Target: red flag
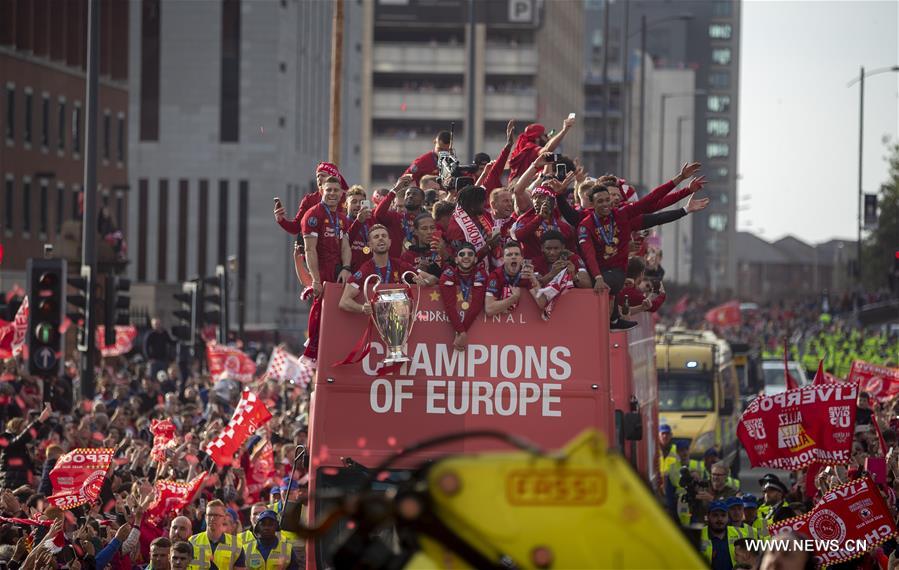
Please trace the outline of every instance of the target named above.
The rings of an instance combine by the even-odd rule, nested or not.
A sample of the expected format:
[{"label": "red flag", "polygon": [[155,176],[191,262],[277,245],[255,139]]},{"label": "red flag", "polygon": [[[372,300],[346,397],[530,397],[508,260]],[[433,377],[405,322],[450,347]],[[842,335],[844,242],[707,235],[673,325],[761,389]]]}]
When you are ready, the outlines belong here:
[{"label": "red flag", "polygon": [[154,437],[151,453],[152,459],[158,463],[165,462],[165,452],[166,450],[177,446],[175,425],[168,419],[161,420],[153,419],[151,422],[150,430]]},{"label": "red flag", "polygon": [[785,378],[786,388],[789,390],[799,388],[799,385],[796,379],[790,374],[788,364],[788,357],[789,353],[787,340],[784,337],[784,356]]},{"label": "red flag", "polygon": [[168,480],[158,480],[154,483],[157,494],[155,501],[147,508],[147,514],[150,518],[160,520],[171,514],[180,514],[180,511],[192,501],[201,487],[207,472],[202,472],[190,482],[183,482]]},{"label": "red flag", "polygon": [[53,505],[63,509],[70,509],[85,503],[93,502],[98,497],[115,452],[114,448],[79,448],[62,455],[50,474],[54,495],[47,498]]},{"label": "red flag", "polygon": [[3,343],[8,343],[9,349],[13,356],[18,356],[22,352],[26,335],[30,310],[29,309],[29,304],[27,295],[23,300],[16,314],[11,328],[7,327],[6,331],[3,338]]},{"label": "red flag", "polygon": [[816,461],[824,464],[844,464],[850,461],[855,422],[857,386],[853,384],[835,384],[822,386],[807,386],[771,396],[761,396],[752,401],[742,415],[737,432],[753,467],[764,467],[796,471]]},{"label": "red flag", "polygon": [[[815,541],[816,553],[816,566],[829,566],[861,556],[897,534],[895,523],[877,487],[869,476],[844,483],[825,494],[813,509],[803,516],[791,518],[768,526],[772,537],[780,530],[788,528],[803,534]],[[865,548],[854,548],[860,545],[863,540]]]},{"label": "red flag", "polygon": [[812,385],[821,385],[829,382],[827,378],[826,379],[825,373],[823,369],[823,359],[820,359],[818,369],[812,382]]},{"label": "red flag", "polygon": [[742,321],[739,302],[735,300],[713,308],[706,312],[705,316],[705,320],[711,324],[724,327],[739,325]]},{"label": "red flag", "polygon": [[264,445],[258,447],[252,455],[246,472],[247,490],[257,501],[262,490],[268,487],[271,480],[276,474],[274,462],[273,448],[270,441],[265,441]]},{"label": "red flag", "polygon": [[231,378],[244,383],[252,381],[256,370],[256,365],[254,361],[240,350],[229,346],[212,343],[207,346],[207,361],[210,374],[215,381],[219,380],[227,373]]},{"label": "red flag", "polygon": [[881,402],[889,401],[899,393],[899,368],[890,368],[856,360],[852,364],[847,381],[852,382],[858,382],[861,391],[869,393],[871,397]]},{"label": "red flag", "polygon": [[16,297],[24,297],[26,293],[24,289],[16,282],[11,289],[6,293],[5,297],[6,303],[10,303],[11,300]]},{"label": "red flag", "polygon": [[132,325],[123,326],[119,325],[115,325],[115,343],[111,347],[105,344],[105,325],[98,325],[96,332],[96,342],[97,346],[101,352],[102,356],[106,357],[123,355],[128,353],[132,350],[134,341],[136,339],[138,332],[136,327]]},{"label": "red flag", "polygon": [[683,314],[687,310],[689,303],[689,295],[685,294],[686,295],[681,296],[672,309],[672,313],[675,315],[679,315]]},{"label": "red flag", "polygon": [[217,465],[221,467],[229,465],[233,462],[233,457],[247,438],[273,417],[262,401],[253,393],[245,389],[229,423],[219,436],[210,442],[207,446],[206,451]]}]

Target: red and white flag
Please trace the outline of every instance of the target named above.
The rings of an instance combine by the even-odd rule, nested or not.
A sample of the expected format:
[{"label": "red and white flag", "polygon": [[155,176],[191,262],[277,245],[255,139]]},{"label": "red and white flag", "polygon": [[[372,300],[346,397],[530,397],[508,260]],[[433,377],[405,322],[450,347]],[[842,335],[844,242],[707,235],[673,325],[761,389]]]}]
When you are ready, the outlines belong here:
[{"label": "red and white flag", "polygon": [[158,463],[163,463],[165,460],[165,450],[177,447],[178,443],[176,439],[176,426],[168,419],[161,420],[153,419],[151,422],[150,430],[153,435],[153,445],[151,451],[151,458]]},{"label": "red and white flag", "polygon": [[558,301],[559,297],[569,290],[574,288],[574,284],[571,276],[567,270],[559,272],[545,287],[538,290],[538,296],[543,295],[547,302],[542,315],[543,320],[548,320],[550,317],[555,304]]},{"label": "red and white flag", "polygon": [[831,566],[863,555],[897,534],[896,524],[876,485],[868,476],[845,483],[825,494],[813,509],[805,515],[785,520],[768,526],[771,536],[775,536],[782,529],[792,529],[814,540],[816,551],[815,558],[816,566]]},{"label": "red and white flag", "polygon": [[735,300],[713,308],[706,312],[705,319],[710,324],[723,327],[738,325],[741,323],[742,319],[739,302]]},{"label": "red and white flag", "polygon": [[278,345],[272,352],[266,373],[268,378],[284,382],[293,382],[305,388],[311,382],[313,375],[312,369],[300,362],[299,357],[295,356],[287,351],[284,345]]},{"label": "red and white flag", "polygon": [[98,498],[115,452],[115,448],[78,448],[67,453],[60,457],[56,465],[50,473],[50,477],[54,494],[48,498],[51,504],[65,510],[92,502]]},{"label": "red and white flag", "polygon": [[27,295],[23,300],[15,316],[14,321],[3,326],[0,330],[0,354],[6,355],[2,357],[17,356],[22,352],[27,332],[29,313],[29,304]]},{"label": "red and white flag", "polygon": [[262,490],[267,488],[271,482],[272,478],[276,476],[273,451],[271,442],[266,440],[263,445],[259,446],[252,453],[246,473],[247,488],[248,492],[258,500],[260,494]]},{"label": "red and white flag", "polygon": [[136,339],[138,332],[136,327],[132,325],[119,325],[115,326],[115,342],[111,347],[105,344],[105,325],[98,325],[96,333],[96,343],[103,357],[119,356],[126,354],[132,350],[134,341]]},{"label": "red and white flag", "polygon": [[852,362],[848,378],[848,382],[858,382],[860,390],[869,393],[871,397],[880,402],[886,402],[894,398],[899,392],[899,368],[893,368],[869,363],[864,361],[857,360]]},{"label": "red and white flag", "polygon": [[737,428],[737,434],[746,451],[752,466],[796,471],[816,462],[829,465],[849,463],[851,456],[856,411],[857,385],[845,383],[840,384],[812,385],[790,390],[771,396],[761,396],[752,401],[743,413]]},{"label": "red and white flag", "polygon": [[272,415],[261,400],[253,393],[245,389],[229,423],[219,436],[208,444],[206,452],[220,468],[232,464],[234,455],[240,448],[249,436],[271,419]]},{"label": "red and white flag", "polygon": [[257,367],[254,361],[240,350],[234,347],[212,343],[207,346],[207,362],[210,374],[214,381],[218,381],[226,374],[231,378],[243,383],[252,382]]},{"label": "red and white flag", "polygon": [[187,482],[168,480],[159,480],[155,481],[156,498],[147,509],[147,514],[151,519],[160,520],[171,514],[179,514],[184,507],[191,503],[201,487],[207,472],[202,472],[191,481]]}]

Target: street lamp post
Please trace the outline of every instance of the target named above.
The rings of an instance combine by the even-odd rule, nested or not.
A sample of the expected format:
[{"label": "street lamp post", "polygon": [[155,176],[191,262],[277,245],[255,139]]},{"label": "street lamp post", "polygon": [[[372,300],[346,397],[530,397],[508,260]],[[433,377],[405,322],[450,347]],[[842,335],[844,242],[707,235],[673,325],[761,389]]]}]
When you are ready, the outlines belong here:
[{"label": "street lamp post", "polygon": [[848,83],[846,87],[852,87],[856,82],[860,84],[859,101],[859,136],[858,159],[858,191],[857,258],[856,267],[858,280],[861,281],[862,277],[862,238],[863,216],[863,204],[864,200],[863,191],[863,137],[864,115],[864,90],[866,77],[870,77],[876,75],[889,72],[899,72],[899,64],[894,66],[875,69],[866,74],[864,66],[861,66],[859,76]]}]

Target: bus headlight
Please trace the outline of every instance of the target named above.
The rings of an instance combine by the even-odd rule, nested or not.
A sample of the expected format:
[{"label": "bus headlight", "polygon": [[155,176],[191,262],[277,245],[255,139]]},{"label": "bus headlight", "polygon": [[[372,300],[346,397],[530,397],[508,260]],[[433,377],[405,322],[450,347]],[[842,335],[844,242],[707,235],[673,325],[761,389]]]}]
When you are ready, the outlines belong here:
[{"label": "bus headlight", "polygon": [[693,444],[693,453],[698,454],[703,454],[715,445],[715,432],[705,432],[696,438]]}]

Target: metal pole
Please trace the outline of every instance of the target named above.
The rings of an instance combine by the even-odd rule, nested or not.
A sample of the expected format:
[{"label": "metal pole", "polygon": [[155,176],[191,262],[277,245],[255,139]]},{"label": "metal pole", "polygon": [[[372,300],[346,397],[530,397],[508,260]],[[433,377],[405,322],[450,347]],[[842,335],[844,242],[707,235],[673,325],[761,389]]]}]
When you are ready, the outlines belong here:
[{"label": "metal pole", "polygon": [[344,16],[344,0],[335,0],[333,5],[331,59],[331,98],[330,121],[329,152],[329,161],[334,164],[340,164],[341,105],[342,83],[342,63]]},{"label": "metal pole", "polygon": [[[680,262],[679,262],[681,246],[681,220],[676,220],[675,225],[675,283],[680,283],[679,278]],[[677,121],[676,134],[677,138],[676,145],[676,160],[678,165],[682,164],[682,126],[686,117],[682,116],[679,116]]]},{"label": "metal pole", "polygon": [[641,14],[641,29],[640,33],[641,37],[640,60],[640,112],[638,142],[638,177],[640,185],[644,183],[644,144],[646,104],[646,88],[645,84],[646,78],[646,33],[647,23],[645,14]]},{"label": "metal pole", "polygon": [[475,63],[476,59],[475,44],[475,0],[469,0],[468,43],[468,83],[467,96],[468,102],[467,117],[465,126],[467,147],[467,152],[470,157],[474,157],[475,151],[475,81]]},{"label": "metal pole", "polygon": [[86,351],[81,354],[80,382],[82,399],[93,399],[95,395],[95,374],[96,344],[95,333],[96,323],[94,289],[97,276],[96,263],[97,205],[96,201],[97,175],[96,159],[97,141],[98,68],[99,30],[99,0],[88,0],[88,39],[85,108],[84,177],[83,184],[84,192],[82,230],[82,265],[90,269],[88,280],[89,293],[87,297],[89,301],[85,311]]},{"label": "metal pole", "polygon": [[628,174],[626,170],[630,164],[629,156],[630,152],[630,129],[631,123],[630,114],[631,104],[630,106],[629,72],[629,21],[630,17],[629,10],[629,0],[624,0],[624,27],[622,53],[622,63],[621,68],[622,72],[621,91],[622,112],[624,113],[624,121],[621,139],[621,150],[619,154],[619,168],[620,176],[627,177]]},{"label": "metal pole", "polygon": [[658,181],[662,181],[664,178],[664,153],[665,147],[664,143],[665,123],[665,110],[666,104],[669,94],[662,94],[660,102],[661,106],[660,117],[659,150],[659,164]]},{"label": "metal pole", "polygon": [[609,167],[606,162],[608,158],[608,148],[607,144],[608,126],[608,122],[610,99],[610,90],[608,84],[608,72],[610,33],[610,11],[609,0],[604,0],[603,9],[603,44],[602,75],[602,114],[600,152],[602,170],[608,171]]},{"label": "metal pole", "polygon": [[864,120],[864,98],[865,70],[864,66],[860,66],[859,128],[858,173],[858,211],[857,244],[857,261],[856,265],[857,273],[857,279],[860,283],[862,279],[862,234],[863,212],[863,142]]}]

